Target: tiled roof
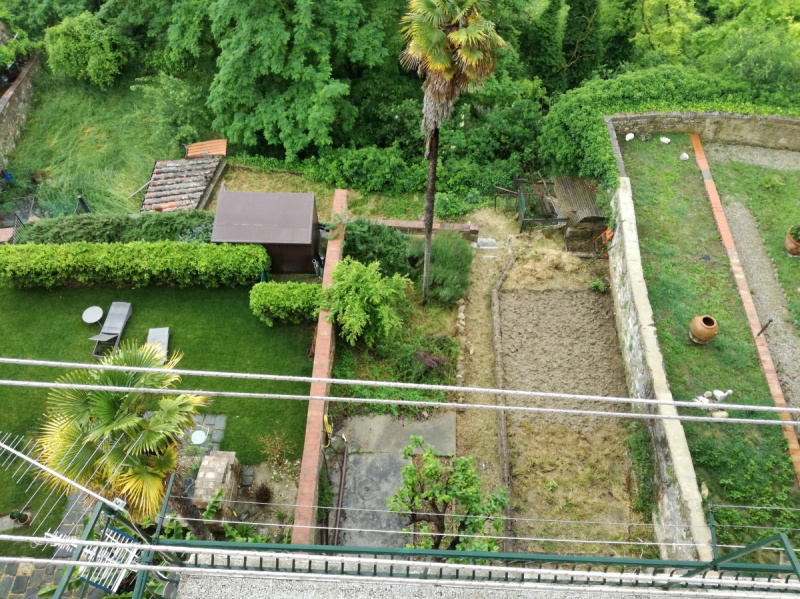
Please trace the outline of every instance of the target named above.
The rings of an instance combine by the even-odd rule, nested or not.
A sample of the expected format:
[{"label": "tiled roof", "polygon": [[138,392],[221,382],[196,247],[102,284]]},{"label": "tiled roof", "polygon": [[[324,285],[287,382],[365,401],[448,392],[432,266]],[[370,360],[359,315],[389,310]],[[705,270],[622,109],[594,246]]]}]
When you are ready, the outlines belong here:
[{"label": "tiled roof", "polygon": [[208,156],[200,158],[159,161],[155,163],[153,173],[140,211],[161,211],[166,212],[178,210],[190,210],[198,208],[203,197],[214,177],[215,172],[220,162],[220,158],[215,156]]},{"label": "tiled roof", "polygon": [[227,139],[223,139],[219,140],[213,140],[191,144],[187,148],[186,158],[197,158],[207,156],[218,156],[225,157],[227,154]]}]

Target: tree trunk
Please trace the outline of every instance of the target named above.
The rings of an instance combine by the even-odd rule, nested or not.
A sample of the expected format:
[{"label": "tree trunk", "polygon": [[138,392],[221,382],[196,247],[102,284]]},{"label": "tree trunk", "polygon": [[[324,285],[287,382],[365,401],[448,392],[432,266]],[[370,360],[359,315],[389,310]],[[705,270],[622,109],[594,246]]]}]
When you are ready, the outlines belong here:
[{"label": "tree trunk", "polygon": [[198,540],[211,540],[212,536],[208,528],[202,518],[202,514],[199,509],[195,506],[191,499],[185,496],[185,491],[183,477],[176,473],[175,479],[170,500],[170,505],[175,509],[179,516],[185,519],[191,530]]},{"label": "tree trunk", "polygon": [[423,289],[422,306],[426,305],[428,300],[430,260],[434,211],[439,135],[439,127],[432,131],[430,142],[428,156],[429,163],[426,193],[425,197],[424,216],[425,240],[423,267]]}]

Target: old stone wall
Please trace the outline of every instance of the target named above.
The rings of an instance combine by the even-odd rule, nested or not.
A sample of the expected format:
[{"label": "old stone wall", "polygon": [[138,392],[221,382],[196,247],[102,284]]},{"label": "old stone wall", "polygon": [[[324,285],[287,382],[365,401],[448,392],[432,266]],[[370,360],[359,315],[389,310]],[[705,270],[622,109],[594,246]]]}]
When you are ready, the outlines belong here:
[{"label": "old stone wall", "polygon": [[8,162],[8,157],[14,149],[20,134],[21,128],[27,117],[27,111],[33,97],[33,80],[41,68],[38,55],[34,55],[28,62],[21,73],[14,82],[5,92],[0,100],[0,166],[5,166]]},{"label": "old stone wall", "polygon": [[703,141],[722,142],[796,151],[800,151],[800,119],[790,117],[749,115],[715,112],[696,113],[690,112],[645,112],[647,113],[616,114],[610,117],[610,121],[618,133],[638,132],[657,133],[665,132],[686,133],[697,133]]},{"label": "old stone wall", "polygon": [[[643,274],[630,179],[620,176],[618,189],[612,201],[615,218],[615,233],[609,253],[610,274],[618,330],[627,372],[629,389],[632,396],[671,402],[673,399],[669,388],[659,347],[646,285]],[[659,419],[650,421],[648,426],[654,443],[658,497],[658,510],[654,516],[657,540],[662,543],[695,543],[697,548],[681,545],[660,547],[662,558],[686,560],[712,560],[711,535],[707,524],[691,456],[681,422],[676,420]],[[674,406],[658,405],[648,409],[651,413],[672,417],[678,413]],[[611,139],[619,162],[621,158],[614,131],[610,124]]]}]

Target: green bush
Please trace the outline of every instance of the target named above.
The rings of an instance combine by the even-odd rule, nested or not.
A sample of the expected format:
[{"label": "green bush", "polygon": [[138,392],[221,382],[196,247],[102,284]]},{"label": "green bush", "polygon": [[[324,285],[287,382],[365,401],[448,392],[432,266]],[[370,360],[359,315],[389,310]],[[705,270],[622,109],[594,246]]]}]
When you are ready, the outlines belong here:
[{"label": "green bush", "polygon": [[315,321],[319,311],[321,284],[316,284],[289,282],[283,283],[267,282],[255,284],[250,293],[250,308],[257,317],[271,327],[275,321],[296,324]]},{"label": "green bush", "polygon": [[409,237],[398,230],[389,226],[373,224],[365,220],[355,220],[347,223],[344,254],[363,264],[369,264],[376,261],[380,263],[380,271],[387,276],[398,274],[404,275],[409,274],[408,257],[407,253]]},{"label": "green bush", "polygon": [[454,194],[436,193],[434,208],[435,216],[440,219],[447,220],[457,219],[463,216],[472,210],[474,206],[469,204],[461,196]]},{"label": "green bush", "polygon": [[362,264],[346,256],[334,269],[332,275],[333,283],[322,290],[321,310],[330,310],[330,320],[336,322],[340,328],[340,333],[352,346],[362,337],[368,347],[372,347],[378,342],[393,335],[402,325],[401,313],[408,307],[407,288],[411,281],[406,277],[396,274],[391,277],[385,277],[381,275],[379,263],[374,262],[369,265]]},{"label": "green bush", "polygon": [[[198,210],[163,213],[149,212],[133,217],[126,214],[111,214],[95,213],[64,216],[41,220],[25,227],[20,232],[19,243],[58,244],[80,242],[103,243],[125,243],[135,241],[184,241],[191,237],[201,237],[197,241],[210,241],[210,227],[214,219],[214,213]],[[201,235],[195,230],[202,226]]]},{"label": "green bush", "polygon": [[58,25],[47,30],[45,38],[49,66],[55,74],[88,80],[102,88],[109,88],[123,65],[127,62],[129,43],[114,27],[102,23],[97,16],[89,12],[84,12],[79,15],[66,18]]},{"label": "green bush", "polygon": [[[451,231],[445,231],[433,237],[431,249],[431,259],[429,279],[429,295],[445,303],[455,302],[464,295],[470,284],[470,268],[472,260],[472,250],[468,241],[458,234]],[[416,237],[411,240],[409,248],[409,256],[411,261],[415,266],[415,273],[421,287],[423,271],[424,239]]]},{"label": "green bush", "polygon": [[656,111],[721,111],[749,114],[783,114],[800,115],[799,106],[772,107],[760,106],[753,103],[753,91],[742,82],[702,73],[684,66],[661,66],[622,75],[612,80],[594,80],[563,95],[544,119],[540,144],[541,157],[552,164],[555,170],[599,179],[606,187],[617,187],[618,172],[603,116],[618,113]]},{"label": "green bush", "polygon": [[175,242],[134,242],[126,244],[97,244],[80,242],[57,245],[9,245],[0,247],[0,277],[7,279],[16,287],[38,287],[51,288],[69,285],[96,285],[109,284],[143,286],[156,285],[185,287],[194,286],[211,288],[223,286],[237,286],[253,283],[271,264],[264,247],[252,245],[228,245],[194,244]]}]

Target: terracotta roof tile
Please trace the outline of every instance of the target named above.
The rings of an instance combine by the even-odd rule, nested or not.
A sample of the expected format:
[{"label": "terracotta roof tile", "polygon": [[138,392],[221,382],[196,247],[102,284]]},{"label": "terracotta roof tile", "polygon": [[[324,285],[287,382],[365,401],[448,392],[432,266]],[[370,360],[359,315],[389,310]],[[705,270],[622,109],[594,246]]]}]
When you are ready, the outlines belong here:
[{"label": "terracotta roof tile", "polygon": [[223,139],[219,140],[213,140],[195,143],[188,146],[186,157],[189,158],[196,158],[206,156],[218,156],[225,157],[227,154],[227,139]]}]

